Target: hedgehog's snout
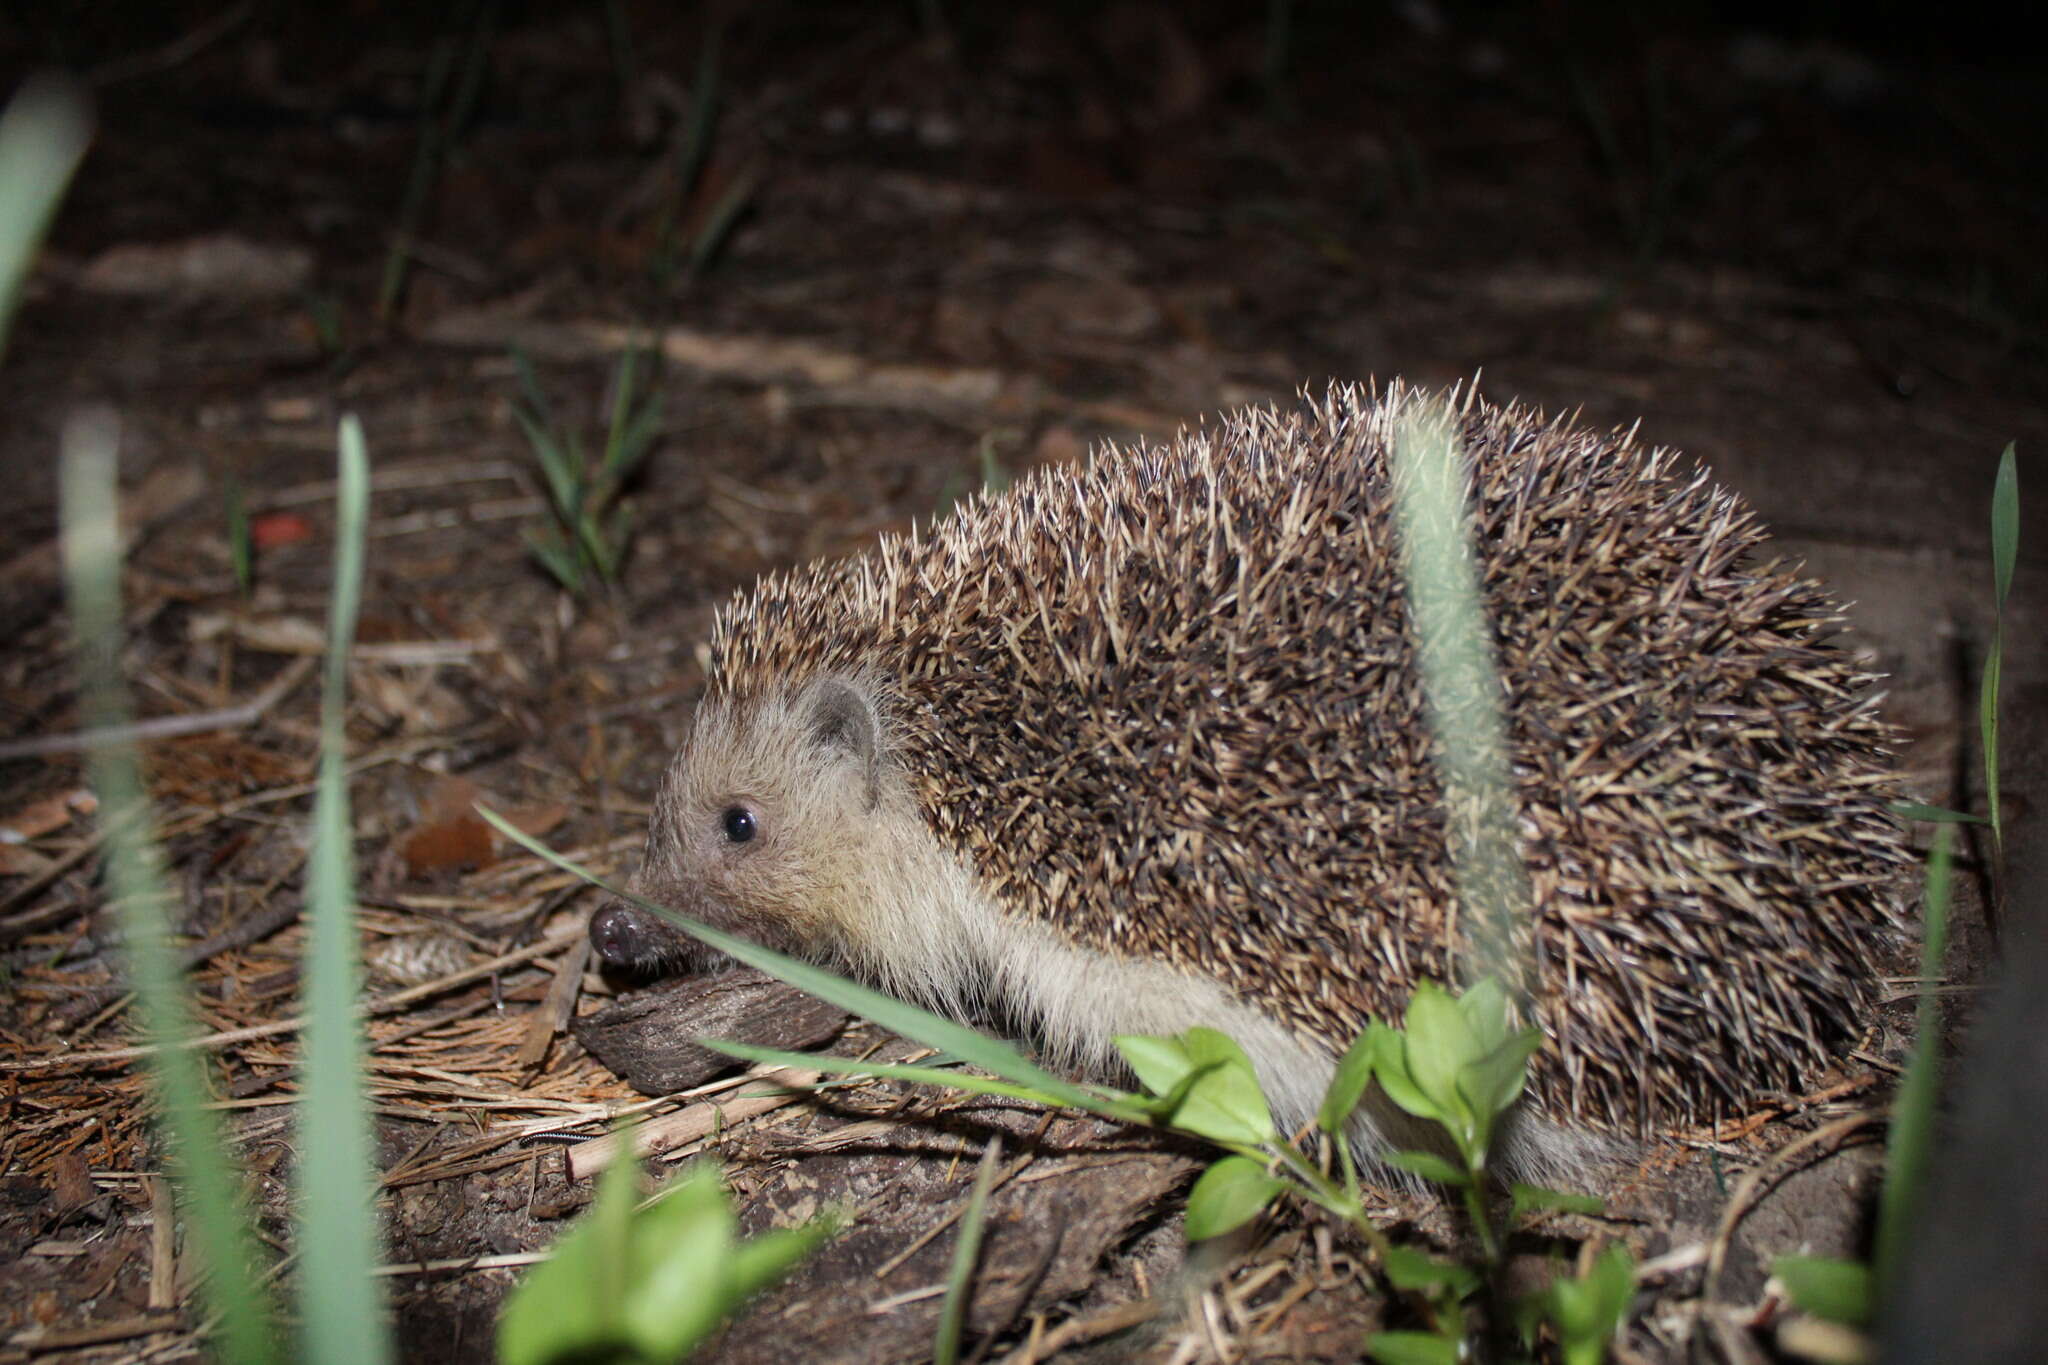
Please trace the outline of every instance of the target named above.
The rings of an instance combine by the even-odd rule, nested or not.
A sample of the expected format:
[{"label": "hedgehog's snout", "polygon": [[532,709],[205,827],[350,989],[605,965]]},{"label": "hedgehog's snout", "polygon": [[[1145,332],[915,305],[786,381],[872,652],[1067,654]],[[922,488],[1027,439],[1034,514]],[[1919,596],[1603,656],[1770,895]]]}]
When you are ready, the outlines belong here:
[{"label": "hedgehog's snout", "polygon": [[637,974],[695,973],[714,970],[728,961],[722,954],[713,953],[641,908],[624,901],[613,900],[596,910],[589,923],[589,936],[594,951],[606,968]]}]

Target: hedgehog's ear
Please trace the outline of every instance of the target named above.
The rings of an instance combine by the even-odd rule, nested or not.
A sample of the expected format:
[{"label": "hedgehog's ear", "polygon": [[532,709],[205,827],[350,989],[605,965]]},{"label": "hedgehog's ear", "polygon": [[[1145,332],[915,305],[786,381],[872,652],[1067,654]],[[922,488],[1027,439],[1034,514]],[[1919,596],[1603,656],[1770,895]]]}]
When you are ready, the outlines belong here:
[{"label": "hedgehog's ear", "polygon": [[864,772],[867,807],[872,810],[879,801],[880,744],[879,723],[873,699],[863,690],[842,679],[828,678],[817,683],[811,696],[810,725],[813,739],[824,746],[845,752]]}]

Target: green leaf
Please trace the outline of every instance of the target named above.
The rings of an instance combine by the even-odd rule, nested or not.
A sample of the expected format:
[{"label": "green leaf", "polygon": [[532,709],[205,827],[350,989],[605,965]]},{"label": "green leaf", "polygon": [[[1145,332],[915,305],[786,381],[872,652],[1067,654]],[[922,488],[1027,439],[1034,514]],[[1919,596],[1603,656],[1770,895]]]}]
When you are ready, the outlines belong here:
[{"label": "green leaf", "polygon": [[1419,982],[1409,1004],[1404,1022],[1405,1056],[1414,1085],[1427,1097],[1435,1111],[1435,1117],[1461,1139],[1470,1133],[1474,1119],[1458,1085],[1459,1074],[1481,1051],[1466,1014],[1455,998],[1431,981]]},{"label": "green leaf", "polygon": [[1424,1119],[1439,1120],[1441,1111],[1416,1083],[1408,1065],[1406,1039],[1400,1031],[1381,1021],[1373,1020],[1368,1026],[1366,1037],[1372,1057],[1372,1073],[1390,1099],[1406,1112]]},{"label": "green leaf", "polygon": [[1193,1242],[1228,1233],[1261,1213],[1286,1187],[1286,1183],[1269,1173],[1261,1162],[1241,1155],[1229,1155],[1212,1164],[1189,1193],[1186,1216],[1186,1235]]},{"label": "green leaf", "polygon": [[528,548],[564,589],[574,593],[581,592],[583,576],[581,565],[572,550],[553,527],[541,528],[528,527],[523,534]]},{"label": "green leaf", "polygon": [[626,1286],[621,1319],[626,1341],[647,1360],[677,1360],[717,1327],[722,1318],[738,1306],[743,1296],[728,1278],[736,1223],[715,1166],[707,1163],[680,1181],[675,1191],[639,1213],[629,1231]]},{"label": "green leaf", "polygon": [[1351,1116],[1359,1106],[1373,1079],[1373,1066],[1377,1048],[1371,1029],[1377,1021],[1369,1021],[1367,1030],[1359,1035],[1338,1063],[1318,1114],[1318,1125],[1325,1133],[1341,1139]]},{"label": "green leaf", "polygon": [[1555,1210],[1592,1216],[1597,1216],[1604,1212],[1604,1201],[1592,1196],[1570,1193],[1524,1183],[1516,1182],[1511,1189],[1511,1220],[1518,1219],[1526,1213],[1541,1210]]},{"label": "green leaf", "polygon": [[1468,1155],[1484,1156],[1485,1141],[1490,1135],[1492,1124],[1510,1108],[1523,1091],[1526,1082],[1529,1060],[1542,1046],[1544,1040],[1541,1031],[1531,1028],[1514,1034],[1468,1065],[1459,1075],[1459,1092],[1474,1113],[1478,1126],[1479,1151]]},{"label": "green leaf", "polygon": [[1390,1244],[1383,1253],[1383,1267],[1390,1284],[1403,1291],[1446,1291],[1455,1299],[1462,1299],[1478,1290],[1482,1282],[1477,1271],[1456,1262],[1435,1257],[1412,1247]]},{"label": "green leaf", "polygon": [[[1626,1248],[1617,1244],[1608,1246],[1581,1277],[1557,1279],[1547,1291],[1551,1319],[1557,1328],[1569,1359],[1585,1358],[1597,1362],[1607,1342],[1622,1321],[1634,1294],[1633,1259]],[[1586,1348],[1592,1348],[1593,1354],[1585,1356]]]},{"label": "green leaf", "polygon": [[1224,1141],[1254,1145],[1277,1140],[1271,1113],[1250,1060],[1233,1038],[1217,1030],[1198,1026],[1181,1035],[1193,1062],[1206,1070],[1198,1076],[1174,1118],[1177,1124],[1198,1135]]},{"label": "green leaf", "polygon": [[2015,443],[2009,442],[2002,455],[1995,479],[1992,506],[1992,546],[1994,559],[1995,603],[2002,610],[2009,593],[2016,563],[2019,516]]},{"label": "green leaf", "polygon": [[496,1346],[499,1365],[539,1365],[567,1358],[579,1348],[595,1355],[600,1346],[621,1347],[626,1339],[624,1313],[630,1270],[630,1223],[641,1179],[637,1163],[624,1160],[609,1168],[599,1183],[592,1207],[556,1242],[547,1259],[528,1272],[507,1299],[498,1321]]},{"label": "green leaf", "polygon": [[1782,1282],[1795,1305],[1814,1316],[1849,1326],[1864,1326],[1872,1320],[1873,1288],[1871,1269],[1861,1264],[1837,1259],[1790,1256],[1780,1256],[1772,1262],[1772,1274]]},{"label": "green leaf", "polygon": [[1147,1093],[1158,1097],[1169,1097],[1190,1078],[1194,1065],[1183,1042],[1178,1039],[1148,1035],[1118,1035],[1112,1040]]},{"label": "green leaf", "polygon": [[1468,1173],[1446,1158],[1432,1153],[1417,1151],[1399,1151],[1384,1154],[1380,1159],[1387,1164],[1435,1182],[1461,1188],[1470,1185],[1471,1179]]},{"label": "green leaf", "polygon": [[570,454],[540,420],[516,406],[513,413],[542,469],[552,507],[558,515],[566,519],[572,516],[582,500],[579,489],[581,474]]},{"label": "green leaf", "polygon": [[1366,1351],[1382,1365],[1459,1365],[1460,1349],[1458,1339],[1419,1332],[1377,1332],[1369,1335],[1366,1341]]},{"label": "green leaf", "polygon": [[1170,1040],[1129,1034],[1114,1040],[1147,1090],[1168,1100],[1154,1111],[1175,1127],[1198,1136],[1225,1143],[1256,1145],[1275,1139],[1270,1111],[1247,1057],[1233,1040],[1216,1030],[1198,1027]]},{"label": "green leaf", "polygon": [[1472,1037],[1481,1051],[1490,1050],[1509,1035],[1508,1001],[1505,989],[1496,977],[1486,976],[1477,980],[1457,998],[1457,1004]]}]

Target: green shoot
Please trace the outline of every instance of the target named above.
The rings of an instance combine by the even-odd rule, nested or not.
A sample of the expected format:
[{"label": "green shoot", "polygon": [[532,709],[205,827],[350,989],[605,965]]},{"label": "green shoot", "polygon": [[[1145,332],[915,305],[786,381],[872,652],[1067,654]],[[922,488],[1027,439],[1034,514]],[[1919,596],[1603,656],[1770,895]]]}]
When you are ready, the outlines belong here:
[{"label": "green shoot", "polygon": [[[241,1186],[220,1136],[201,1053],[184,1046],[195,1034],[166,915],[172,900],[151,834],[152,819],[134,744],[106,742],[89,748],[87,765],[104,814],[108,885],[121,914],[129,974],[139,1000],[143,1035],[150,1046],[154,1088],[162,1106],[164,1135],[197,1252],[209,1269],[200,1289],[209,1310],[219,1321],[218,1349],[222,1359],[241,1365],[278,1360],[270,1304],[255,1275],[255,1246]],[[120,542],[115,484],[117,428],[111,414],[101,411],[73,417],[64,430],[61,468],[62,546],[79,662],[81,710],[93,730],[115,729],[127,723],[130,708],[121,682]]]},{"label": "green shoot", "polygon": [[1935,985],[1941,980],[1946,955],[1953,828],[1944,824],[1936,828],[1927,870],[1923,916],[1924,924],[1914,1048],[1896,1096],[1887,1152],[1887,1173],[1880,1201],[1875,1263],[1879,1285],[1894,1285],[1931,1163],[1938,1075],[1938,997]]},{"label": "green shoot", "polygon": [[952,1260],[947,1291],[934,1341],[933,1365],[953,1365],[958,1357],[960,1341],[986,1221],[988,1199],[1000,1166],[1001,1138],[992,1136],[980,1160]]},{"label": "green shoot", "polygon": [[379,1284],[373,1273],[381,1259],[373,1200],[375,1170],[364,1074],[364,1042],[353,1010],[360,993],[360,951],[356,929],[345,732],[347,668],[361,596],[369,475],[362,425],[350,414],[339,427],[338,530],[322,702],[320,763],[307,882],[310,917],[306,994],[305,1095],[299,1119],[301,1138],[297,1176],[302,1330],[301,1359],[328,1365],[376,1365],[393,1357]]}]

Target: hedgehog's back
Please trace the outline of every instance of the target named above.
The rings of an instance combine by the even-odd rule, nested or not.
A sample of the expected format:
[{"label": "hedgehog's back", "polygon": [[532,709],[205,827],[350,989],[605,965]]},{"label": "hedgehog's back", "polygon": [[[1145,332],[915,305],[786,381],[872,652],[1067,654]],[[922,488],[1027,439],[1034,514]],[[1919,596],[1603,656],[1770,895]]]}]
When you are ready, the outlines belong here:
[{"label": "hedgehog's back", "polygon": [[[1389,513],[1386,456],[1393,409],[1419,396],[1339,388],[1302,414],[1254,410],[1172,444],[1105,453],[1084,469],[1044,469],[1006,493],[973,501],[927,536],[888,539],[867,555],[766,580],[720,618],[714,686],[736,691],[825,671],[861,672],[884,682],[898,746],[940,834],[972,861],[1006,904],[1102,951],[1149,954],[1226,980],[1241,994],[1340,1048],[1375,1014],[1397,1015],[1418,978],[1449,979],[1451,872]],[[1860,1027],[1875,956],[1892,926],[1905,856],[1869,677],[1827,640],[1838,610],[1817,586],[1756,560],[1762,534],[1734,497],[1623,440],[1465,399],[1460,408],[1466,456],[1477,470],[1481,574],[1505,680],[1551,1047],[1538,1061],[1538,1092],[1591,1118],[1628,1123],[1682,1116],[1799,1081]]]}]

